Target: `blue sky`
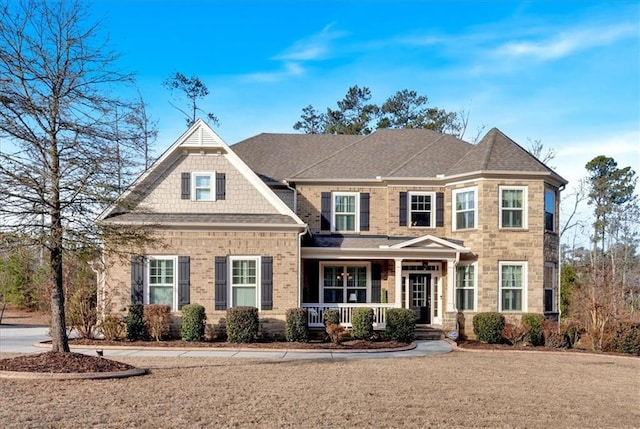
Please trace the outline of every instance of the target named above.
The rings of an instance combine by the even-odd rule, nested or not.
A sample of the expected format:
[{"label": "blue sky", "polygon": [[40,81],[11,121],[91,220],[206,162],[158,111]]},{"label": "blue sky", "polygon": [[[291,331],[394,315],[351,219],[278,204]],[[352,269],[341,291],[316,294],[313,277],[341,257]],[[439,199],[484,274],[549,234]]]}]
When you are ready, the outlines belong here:
[{"label": "blue sky", "polygon": [[637,1],[541,1],[537,2],[439,1],[136,1],[92,0],[89,4],[91,12],[104,20],[103,28],[109,32],[112,46],[122,54],[120,67],[137,73],[137,84],[159,126],[157,152],[163,151],[184,131],[184,117],[167,103],[171,95],[161,86],[162,80],[176,71],[200,77],[212,92],[200,105],[218,116],[221,124],[213,129],[230,145],[261,132],[291,132],[304,107],[310,104],[321,110],[334,105],[352,85],[369,87],[377,104],[400,89],[411,89],[429,97],[430,105],[456,112],[464,110],[470,113],[466,139],[471,139],[480,127],[497,127],[525,147],[528,139],[538,139],[559,152],[551,165],[573,183],[585,175],[584,163],[601,154],[614,157],[621,166],[630,165],[640,173],[640,7]]}]

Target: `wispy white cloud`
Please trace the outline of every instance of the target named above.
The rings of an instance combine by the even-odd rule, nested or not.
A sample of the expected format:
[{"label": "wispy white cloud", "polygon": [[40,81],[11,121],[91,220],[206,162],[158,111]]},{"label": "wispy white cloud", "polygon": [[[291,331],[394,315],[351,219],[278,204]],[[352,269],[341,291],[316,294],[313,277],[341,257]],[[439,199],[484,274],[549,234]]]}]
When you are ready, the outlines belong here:
[{"label": "wispy white cloud", "polygon": [[253,82],[272,83],[278,82],[295,76],[299,76],[304,74],[306,70],[304,66],[304,62],[319,61],[330,57],[334,41],[345,36],[346,33],[334,29],[332,24],[327,24],[320,32],[297,41],[281,53],[270,59],[280,63],[280,69],[273,71],[253,73],[241,76],[243,81]]},{"label": "wispy white cloud", "polygon": [[269,72],[260,72],[248,74],[242,76],[242,81],[253,82],[271,83],[280,81],[284,79],[304,74],[305,70],[299,63],[290,61],[282,63],[282,68],[278,70]]},{"label": "wispy white cloud", "polygon": [[280,54],[276,55],[273,60],[296,61],[313,61],[325,59],[331,55],[331,49],[334,41],[343,37],[347,34],[346,32],[335,30],[333,24],[328,24],[319,32],[296,42],[290,47]]},{"label": "wispy white cloud", "polygon": [[553,36],[542,39],[515,41],[510,41],[502,44],[494,50],[494,55],[518,58],[528,57],[544,61],[568,56],[575,52],[613,43],[621,39],[637,35],[637,27],[633,25],[624,23],[615,26],[600,28],[593,27],[589,28],[578,28],[559,33]]}]

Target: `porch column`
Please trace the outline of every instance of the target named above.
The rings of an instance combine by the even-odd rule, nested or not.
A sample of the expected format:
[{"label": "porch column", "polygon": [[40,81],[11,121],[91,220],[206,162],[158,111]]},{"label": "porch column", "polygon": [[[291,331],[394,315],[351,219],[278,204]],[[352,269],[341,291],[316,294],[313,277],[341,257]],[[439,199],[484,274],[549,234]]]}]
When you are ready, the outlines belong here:
[{"label": "porch column", "polygon": [[456,259],[447,259],[447,307],[446,305],[447,312],[455,312],[456,310],[454,305],[455,295],[455,279]]},{"label": "porch column", "polygon": [[402,307],[402,258],[396,258],[395,261],[395,303],[398,308]]}]

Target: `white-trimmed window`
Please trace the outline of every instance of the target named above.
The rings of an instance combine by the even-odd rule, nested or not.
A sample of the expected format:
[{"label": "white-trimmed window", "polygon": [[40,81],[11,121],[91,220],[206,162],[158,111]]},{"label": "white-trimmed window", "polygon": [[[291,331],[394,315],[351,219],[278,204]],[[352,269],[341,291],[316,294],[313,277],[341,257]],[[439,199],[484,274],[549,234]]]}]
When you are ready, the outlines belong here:
[{"label": "white-trimmed window", "polygon": [[171,256],[151,256],[147,258],[147,274],[145,296],[145,304],[156,304],[169,305],[174,312],[177,307],[176,300],[177,302],[177,257]]},{"label": "white-trimmed window", "polygon": [[360,194],[351,192],[334,192],[332,195],[332,232],[359,232],[359,206]]},{"label": "white-trimmed window", "polygon": [[545,224],[545,230],[555,232],[556,230],[556,191],[546,187],[544,196]]},{"label": "white-trimmed window", "polygon": [[499,209],[500,228],[515,229],[520,229],[527,228],[527,187],[517,186],[499,186],[499,193],[500,196]]},{"label": "white-trimmed window", "polygon": [[368,302],[368,288],[371,283],[370,278],[370,264],[352,264],[321,264],[322,300],[323,303],[364,303]]},{"label": "white-trimmed window", "polygon": [[475,311],[476,307],[476,298],[477,294],[476,290],[477,280],[477,276],[476,263],[468,265],[459,265],[456,269],[456,306],[459,311]]},{"label": "white-trimmed window", "polygon": [[435,224],[435,193],[411,192],[410,191],[409,196],[408,224],[412,227],[433,227]]},{"label": "white-trimmed window", "polygon": [[527,312],[527,262],[499,262],[499,311]]},{"label": "white-trimmed window", "polygon": [[260,264],[260,257],[238,256],[231,256],[230,263],[231,276],[230,274],[231,304],[232,307],[242,306],[259,307],[259,284],[260,274],[259,270]]},{"label": "white-trimmed window", "polygon": [[454,207],[453,214],[453,229],[455,230],[476,228],[477,210],[477,187],[454,190],[452,191],[452,195]]},{"label": "white-trimmed window", "polygon": [[216,177],[214,172],[193,172],[191,181],[192,187],[191,193],[193,201],[215,201],[216,192],[215,191],[215,187]]},{"label": "white-trimmed window", "polygon": [[552,262],[546,262],[544,268],[544,303],[544,313],[552,313],[557,312],[557,305],[556,274],[556,264]]}]

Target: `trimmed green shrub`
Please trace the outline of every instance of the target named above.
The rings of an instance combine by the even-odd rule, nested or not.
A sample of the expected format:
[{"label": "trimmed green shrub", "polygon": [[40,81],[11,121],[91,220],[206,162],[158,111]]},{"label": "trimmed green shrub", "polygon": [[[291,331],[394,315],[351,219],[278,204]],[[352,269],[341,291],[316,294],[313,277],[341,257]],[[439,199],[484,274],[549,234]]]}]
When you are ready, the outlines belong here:
[{"label": "trimmed green shrub", "polygon": [[182,314],[181,323],[181,338],[186,341],[203,341],[205,333],[206,321],[206,317],[205,308],[199,304],[190,304],[188,305],[184,305],[181,310]]},{"label": "trimmed green shrub", "polygon": [[605,351],[631,354],[640,356],[640,323],[626,322],[619,322],[612,331],[610,341],[606,344]]},{"label": "trimmed green shrub", "polygon": [[125,336],[125,328],[126,328],[121,316],[117,314],[108,314],[100,321],[99,326],[102,332],[104,339],[108,341],[115,341],[119,340]]},{"label": "trimmed green shrub", "polygon": [[241,306],[237,307],[229,308],[226,313],[226,328],[228,341],[232,343],[247,343],[254,342],[258,335],[259,327],[258,309],[254,307]]},{"label": "trimmed green shrub", "polygon": [[127,339],[131,341],[142,340],[147,340],[148,335],[144,321],[144,306],[141,304],[135,304],[130,306],[128,314],[125,319]]},{"label": "trimmed green shrub", "polygon": [[374,313],[373,308],[365,307],[354,308],[352,312],[352,327],[351,336],[356,339],[370,340],[373,334],[373,329]]},{"label": "trimmed green shrub", "polygon": [[415,337],[415,329],[416,315],[411,309],[401,308],[393,308],[386,311],[386,326],[385,330],[386,332],[392,340],[407,343],[409,343],[413,341]]},{"label": "trimmed green shrub", "polygon": [[502,334],[505,324],[505,319],[502,314],[495,312],[485,312],[476,314],[473,318],[473,331],[478,341],[496,345],[502,341]]},{"label": "trimmed green shrub", "polygon": [[326,325],[329,323],[336,324],[336,325],[340,324],[340,315],[338,310],[336,309],[325,309],[322,314],[323,324]]},{"label": "trimmed green shrub", "polygon": [[152,304],[150,305],[145,305],[143,309],[143,318],[147,332],[154,340],[159,341],[168,335],[170,330],[170,315],[171,309],[169,305]]},{"label": "trimmed green shrub", "polygon": [[526,333],[525,340],[529,342],[532,346],[539,346],[544,345],[543,325],[545,320],[543,314],[535,313],[527,313],[522,316],[521,324]]},{"label": "trimmed green shrub", "polygon": [[285,337],[288,342],[307,342],[309,338],[309,332],[307,324],[307,310],[304,308],[291,308],[286,311],[286,318]]}]

